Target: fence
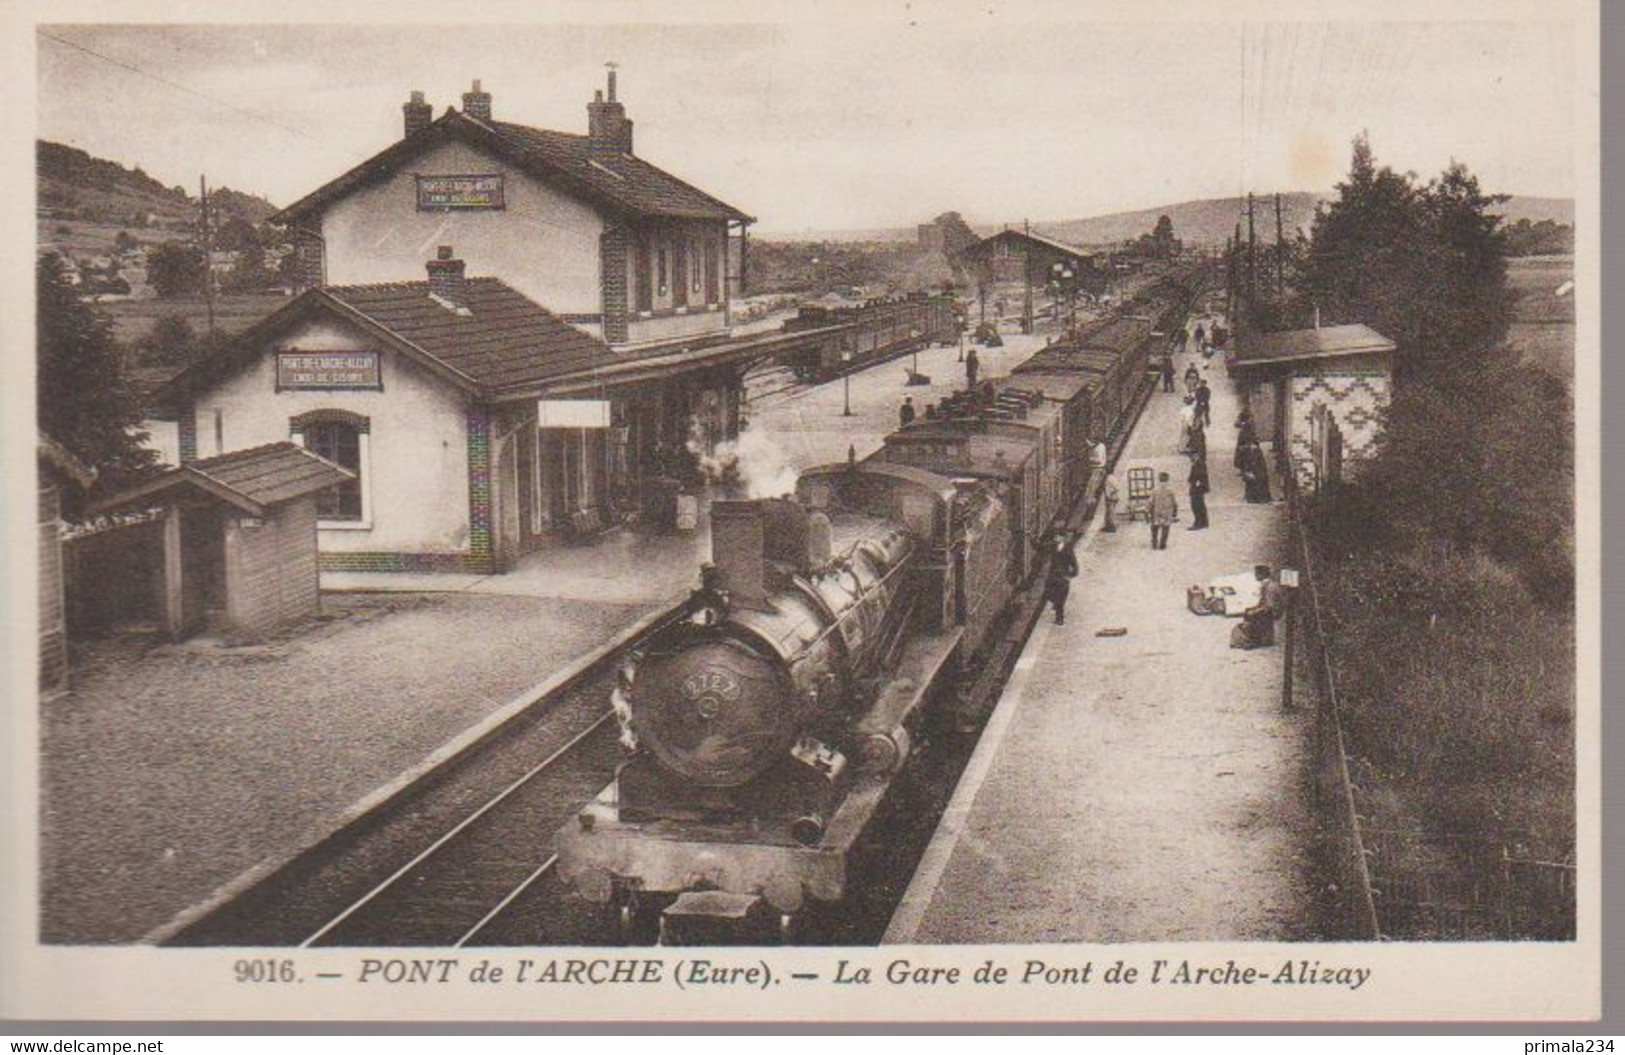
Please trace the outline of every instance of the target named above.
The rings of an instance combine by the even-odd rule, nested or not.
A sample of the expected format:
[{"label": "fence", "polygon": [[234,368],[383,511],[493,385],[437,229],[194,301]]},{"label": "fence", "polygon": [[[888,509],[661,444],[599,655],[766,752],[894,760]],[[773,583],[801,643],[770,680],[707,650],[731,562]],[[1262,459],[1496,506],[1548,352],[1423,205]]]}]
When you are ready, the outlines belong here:
[{"label": "fence", "polygon": [[1356,802],[1335,679],[1326,642],[1322,611],[1301,512],[1301,500],[1291,472],[1285,476],[1294,548],[1300,571],[1300,603],[1296,606],[1299,625],[1307,636],[1304,658],[1309,669],[1315,707],[1313,772],[1316,810],[1323,823],[1322,861],[1327,873],[1327,937],[1373,941],[1383,936],[1367,853],[1366,840]]},{"label": "fence", "polygon": [[68,535],[63,542],[63,569],[69,633],[75,635],[94,633],[117,624],[151,621],[159,618],[163,568],[162,522],[149,518],[130,518]]},{"label": "fence", "polygon": [[1322,862],[1327,878],[1324,928],[1331,939],[1472,940],[1573,940],[1576,933],[1576,865],[1570,860],[1545,860],[1499,838],[1377,826],[1361,810],[1361,786],[1374,784],[1347,750],[1343,702],[1339,694],[1298,491],[1289,475],[1287,483],[1293,550],[1301,571],[1297,624],[1305,637],[1304,661],[1309,669],[1316,707],[1314,773],[1316,808],[1323,825]]}]

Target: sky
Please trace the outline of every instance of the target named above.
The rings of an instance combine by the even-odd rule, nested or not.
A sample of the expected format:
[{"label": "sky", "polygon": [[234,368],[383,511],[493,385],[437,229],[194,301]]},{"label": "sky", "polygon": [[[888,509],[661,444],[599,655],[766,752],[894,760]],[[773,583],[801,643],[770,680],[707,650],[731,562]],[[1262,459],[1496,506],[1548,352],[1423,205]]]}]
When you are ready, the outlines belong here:
[{"label": "sky", "polygon": [[613,60],[640,155],[759,218],[758,234],[907,226],[952,209],[974,222],[1054,221],[1239,193],[1330,189],[1347,168],[1350,139],[1368,128],[1379,163],[1430,176],[1458,158],[1496,192],[1569,197],[1575,192],[1572,25],[1566,22],[1027,21],[990,9],[979,19],[960,6],[950,18],[906,11],[865,18],[678,25],[46,25],[37,36],[38,133],[195,190],[198,177],[288,204],[392,143],[401,133],[401,106],[411,90],[424,90],[438,115],[479,77],[499,119],[584,133],[587,102]]}]

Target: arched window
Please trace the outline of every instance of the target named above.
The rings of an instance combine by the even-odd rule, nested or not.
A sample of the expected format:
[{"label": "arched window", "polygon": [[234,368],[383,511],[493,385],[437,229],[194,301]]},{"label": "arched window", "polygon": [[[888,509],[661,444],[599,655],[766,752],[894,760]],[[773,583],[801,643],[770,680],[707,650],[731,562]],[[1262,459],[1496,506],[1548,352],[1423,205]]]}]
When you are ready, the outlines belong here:
[{"label": "arched window", "polygon": [[295,418],[289,423],[293,438],[308,450],[354,473],[355,479],[345,481],[317,495],[317,512],[319,521],[361,524],[367,520],[366,481],[369,423],[366,417],[339,410],[317,410]]}]

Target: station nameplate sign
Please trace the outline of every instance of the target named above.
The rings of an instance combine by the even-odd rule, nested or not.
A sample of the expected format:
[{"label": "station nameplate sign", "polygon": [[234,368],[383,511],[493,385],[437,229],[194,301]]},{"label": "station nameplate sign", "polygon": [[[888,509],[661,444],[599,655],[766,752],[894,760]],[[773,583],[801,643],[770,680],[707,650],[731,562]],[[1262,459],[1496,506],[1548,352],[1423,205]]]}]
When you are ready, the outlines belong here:
[{"label": "station nameplate sign", "polygon": [[472,175],[417,175],[417,205],[420,210],[499,210],[504,208],[504,187],[502,174]]},{"label": "station nameplate sign", "polygon": [[538,400],[538,428],[581,428],[585,429],[608,428],[611,424],[611,405],[609,401],[595,400],[561,400]]},{"label": "station nameplate sign", "polygon": [[378,353],[373,351],[308,352],[289,351],[278,353],[276,359],[276,386],[278,390],[382,389],[382,383]]}]

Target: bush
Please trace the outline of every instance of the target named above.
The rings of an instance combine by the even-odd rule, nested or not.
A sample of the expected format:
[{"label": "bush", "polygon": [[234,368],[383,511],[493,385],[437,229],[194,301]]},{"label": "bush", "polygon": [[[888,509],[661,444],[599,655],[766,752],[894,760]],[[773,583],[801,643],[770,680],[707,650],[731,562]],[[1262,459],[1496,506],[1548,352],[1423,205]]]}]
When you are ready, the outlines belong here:
[{"label": "bush", "polygon": [[1520,574],[1486,554],[1459,555],[1438,544],[1397,553],[1375,552],[1324,562],[1320,587],[1351,747],[1440,831],[1498,833],[1546,832],[1560,844],[1573,839],[1574,719],[1573,621],[1569,616],[1544,614],[1533,602]]}]

